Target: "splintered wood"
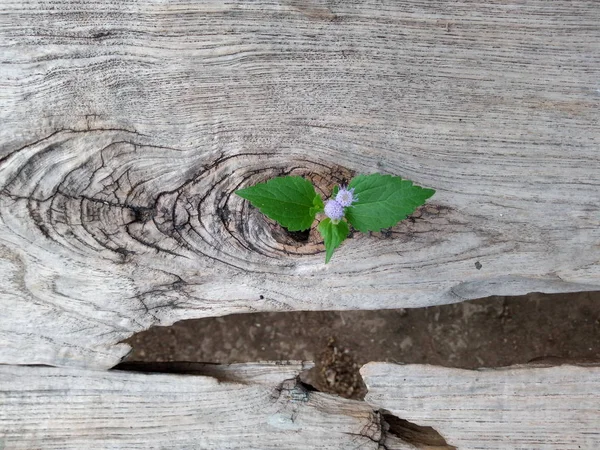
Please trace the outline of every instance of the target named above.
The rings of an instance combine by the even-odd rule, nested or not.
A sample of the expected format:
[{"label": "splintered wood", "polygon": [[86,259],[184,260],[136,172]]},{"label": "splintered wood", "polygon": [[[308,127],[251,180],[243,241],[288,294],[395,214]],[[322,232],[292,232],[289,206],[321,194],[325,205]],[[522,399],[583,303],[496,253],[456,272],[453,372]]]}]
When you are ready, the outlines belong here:
[{"label": "splintered wood", "polygon": [[77,450],[90,448],[133,449],[291,449],[369,449],[410,450],[416,448],[387,432],[387,425],[381,414],[366,403],[309,391],[295,378],[303,368],[302,364],[246,364],[227,367],[213,367],[208,376],[149,374],[64,368],[0,366],[0,449],[42,449]]},{"label": "splintered wood", "polygon": [[447,443],[461,449],[565,449],[600,449],[600,367],[567,366],[536,368],[511,368],[476,370],[467,370],[418,365],[400,365],[380,363],[369,363],[360,370],[368,389],[366,401],[410,422],[423,426],[430,426],[443,436]]},{"label": "splintered wood", "polygon": [[366,403],[312,391],[298,380],[299,373],[308,367],[300,363],[262,364],[225,366],[179,365],[175,369],[185,369],[186,374],[150,374],[65,368],[0,366],[0,442],[7,449],[157,448],[232,449],[395,449],[460,450],[523,449],[595,449],[600,447],[600,402],[597,394],[600,388],[600,368],[567,366],[544,368],[494,369],[475,371],[426,366],[370,363],[361,370],[369,389]]}]

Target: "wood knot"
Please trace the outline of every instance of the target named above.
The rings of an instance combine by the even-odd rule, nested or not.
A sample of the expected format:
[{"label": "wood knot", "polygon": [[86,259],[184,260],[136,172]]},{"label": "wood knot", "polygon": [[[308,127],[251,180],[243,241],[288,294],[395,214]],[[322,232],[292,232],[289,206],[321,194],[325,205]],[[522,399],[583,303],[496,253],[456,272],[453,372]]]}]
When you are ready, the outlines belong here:
[{"label": "wood knot", "polygon": [[28,219],[17,220],[25,229],[14,231],[25,236],[29,228],[37,229],[40,237],[85,254],[99,252],[119,263],[136,263],[145,256],[167,258],[181,258],[210,264],[211,259],[230,266],[261,270],[265,265],[282,266],[282,261],[291,257],[324,252],[324,245],[314,223],[311,229],[301,232],[289,232],[263,215],[234,193],[239,189],[280,176],[301,176],[311,181],[324,200],[329,197],[334,185],[348,182],[354,174],[348,169],[321,161],[313,161],[299,155],[260,152],[213,155],[203,151],[189,152],[148,143],[145,136],[123,129],[57,132],[26,147],[31,157],[17,160],[9,167],[7,180],[1,187],[3,194],[0,198],[3,210]]}]

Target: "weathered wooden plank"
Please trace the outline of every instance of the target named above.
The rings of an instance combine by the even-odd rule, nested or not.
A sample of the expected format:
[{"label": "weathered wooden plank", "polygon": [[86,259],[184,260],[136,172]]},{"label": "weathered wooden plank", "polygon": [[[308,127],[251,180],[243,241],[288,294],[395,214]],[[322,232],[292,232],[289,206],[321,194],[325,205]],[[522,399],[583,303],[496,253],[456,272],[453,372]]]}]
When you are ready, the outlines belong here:
[{"label": "weathered wooden plank", "polygon": [[296,378],[304,365],[245,364],[226,367],[215,366],[211,368],[212,376],[145,374],[114,371],[96,371],[66,368],[0,366],[0,449],[42,449],[79,450],[87,448],[134,449],[333,449],[390,449],[409,450],[415,447],[386,432],[385,422],[380,414],[365,403],[307,390]]},{"label": "weathered wooden plank", "polygon": [[600,448],[600,398],[600,367],[561,366],[555,367],[490,369],[477,371],[417,365],[400,365],[380,363],[369,363],[360,370],[369,389],[366,400],[406,420],[422,426],[431,426],[443,436],[447,443],[461,449],[591,449]]},{"label": "weathered wooden plank", "polygon": [[[282,365],[264,363],[226,366],[195,366],[185,369],[198,375],[151,374],[66,368],[0,366],[0,443],[5,449],[160,448],[213,449],[217,448],[412,449],[450,450],[455,449],[594,449],[600,444],[600,402],[597,396],[600,380],[600,368],[567,366],[547,368],[518,368],[472,371],[426,366],[370,363],[361,370],[369,387],[367,402],[355,401],[308,390],[297,378],[304,365],[297,363]],[[207,368],[211,376],[200,375]]]},{"label": "weathered wooden plank", "polygon": [[[106,368],[115,365],[129,349],[116,343],[152,325],[167,325],[182,319],[257,310],[391,308],[440,304],[490,295],[599,290],[600,87],[597,76],[600,68],[600,4],[595,1],[462,2],[428,1],[294,2],[238,1],[166,2],[157,0],[113,2],[93,0],[18,1],[0,3],[0,299],[0,363],[29,363]],[[326,195],[334,184],[356,173],[376,171],[400,175],[437,190],[435,198],[412,219],[383,234],[352,236],[325,267],[322,245],[313,230],[307,241],[297,241],[232,194],[235,189],[288,172],[311,178]]]}]

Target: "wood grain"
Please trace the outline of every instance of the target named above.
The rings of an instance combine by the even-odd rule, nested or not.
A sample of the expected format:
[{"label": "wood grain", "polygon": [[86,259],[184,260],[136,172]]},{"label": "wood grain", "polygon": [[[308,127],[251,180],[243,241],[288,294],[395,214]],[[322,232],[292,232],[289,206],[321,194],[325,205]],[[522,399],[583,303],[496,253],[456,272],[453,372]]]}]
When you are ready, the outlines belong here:
[{"label": "wood grain", "polygon": [[[600,286],[600,159],[598,149],[600,130],[600,5],[595,1],[347,1],[300,2],[230,1],[6,1],[0,4],[0,296],[0,363],[108,368],[119,362],[129,348],[117,343],[138,331],[184,319],[253,311],[286,310],[373,309],[441,304],[492,295],[598,290]],[[305,240],[289,235],[233,194],[234,190],[283,174],[301,175],[313,180],[323,195],[357,172],[398,174],[438,192],[414,217],[381,234],[353,234],[325,267],[323,246],[314,230]]]},{"label": "wood grain", "polygon": [[380,363],[369,363],[360,370],[368,387],[367,401],[404,419],[422,426],[431,426],[441,434],[447,443],[463,450],[504,449],[509,450],[524,449],[594,449],[600,447],[600,401],[598,397],[600,386],[600,367],[566,366],[529,368],[529,367],[481,370],[476,371],[417,365],[400,365]]},{"label": "wood grain", "polygon": [[[145,374],[112,371],[96,371],[66,368],[0,366],[0,447],[6,450],[21,449],[160,449],[366,449],[410,450],[416,448],[388,433],[386,423],[380,414],[366,403],[310,391],[295,379],[303,368],[302,364],[283,365],[248,364],[226,367],[214,366],[211,373],[217,377],[182,375]],[[235,378],[236,382],[221,380]]]},{"label": "wood grain", "polygon": [[299,381],[298,374],[308,367],[300,362],[274,364],[262,363],[225,366],[192,364],[187,367],[181,364],[172,369],[187,371],[184,375],[23,366],[0,366],[0,445],[4,449],[79,449],[83,448],[140,449],[176,448],[187,449],[309,449],[445,450],[522,449],[596,449],[600,443],[600,402],[597,397],[600,381],[600,368],[567,366],[551,367],[528,367],[472,371],[428,366],[370,363],[360,370],[370,390],[364,403],[313,391]]}]

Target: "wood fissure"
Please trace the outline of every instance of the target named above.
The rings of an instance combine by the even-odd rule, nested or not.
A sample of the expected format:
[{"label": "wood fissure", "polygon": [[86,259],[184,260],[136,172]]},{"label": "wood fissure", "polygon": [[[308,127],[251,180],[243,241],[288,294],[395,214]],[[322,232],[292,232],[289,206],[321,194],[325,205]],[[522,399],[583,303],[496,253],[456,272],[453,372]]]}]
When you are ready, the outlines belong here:
[{"label": "wood fissure", "polygon": [[387,434],[393,435],[400,439],[413,445],[418,449],[437,450],[457,450],[456,447],[448,445],[444,438],[432,427],[423,427],[400,418],[385,410],[380,410],[379,413],[383,424],[382,426],[386,431]]},{"label": "wood fissure", "polygon": [[[0,443],[10,449],[42,448],[47,449],[79,449],[94,443],[117,448],[196,448],[200,449],[231,448],[247,449],[348,448],[402,450],[415,449],[408,443],[388,438],[379,431],[379,415],[365,402],[350,400],[309,390],[298,379],[298,374],[309,366],[302,363],[293,362],[285,364],[260,363],[223,366],[197,364],[178,368],[188,370],[188,375],[130,373],[122,371],[96,371],[73,369],[0,365],[0,400],[4,406],[0,410]],[[23,382],[15,384],[16,376]]]},{"label": "wood fissure", "polygon": [[369,363],[360,370],[368,387],[367,402],[379,406],[392,414],[423,427],[432,426],[449,445],[461,449],[533,448],[550,449],[597,448],[600,443],[600,433],[595,425],[600,418],[600,403],[597,398],[600,366],[529,366],[479,370],[454,369],[422,365],[401,365],[381,363]]},{"label": "wood fissure", "polygon": [[600,368],[564,366],[540,368],[512,368],[471,371],[428,366],[371,363],[363,367],[362,372],[369,387],[367,402],[349,400],[307,389],[297,378],[308,366],[302,363],[274,363],[221,365],[181,364],[176,368],[188,374],[153,374],[46,367],[0,366],[0,442],[9,449],[44,448],[76,449],[98,443],[119,448],[159,448],[166,446],[184,448],[327,448],[336,449],[359,448],[385,450],[429,450],[518,448],[565,449],[598,447],[600,437],[596,425],[600,409],[596,396]]}]

